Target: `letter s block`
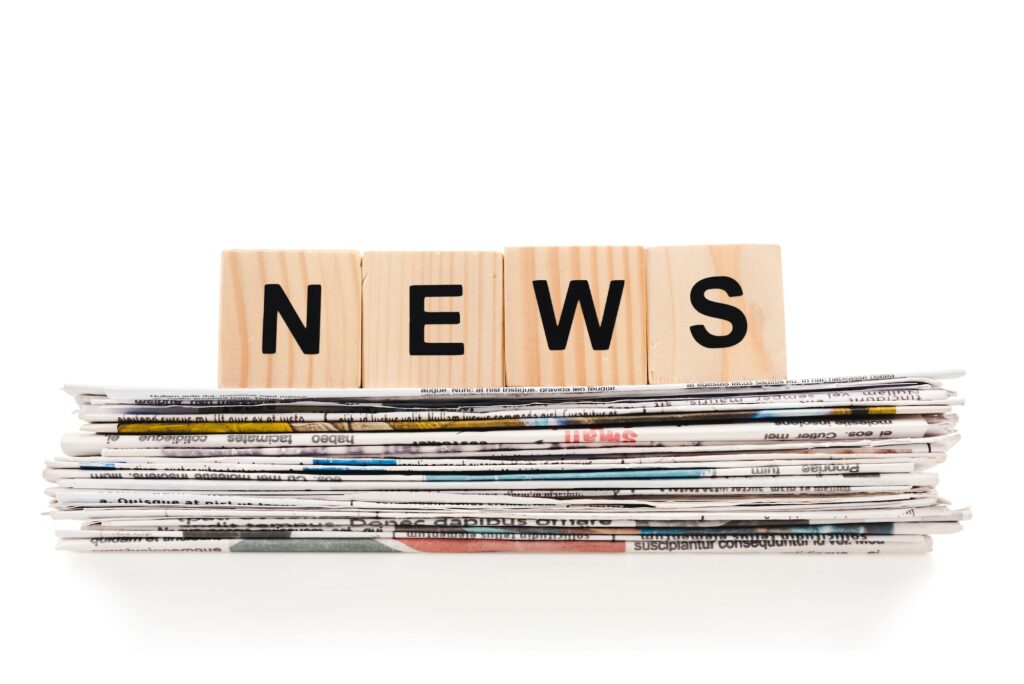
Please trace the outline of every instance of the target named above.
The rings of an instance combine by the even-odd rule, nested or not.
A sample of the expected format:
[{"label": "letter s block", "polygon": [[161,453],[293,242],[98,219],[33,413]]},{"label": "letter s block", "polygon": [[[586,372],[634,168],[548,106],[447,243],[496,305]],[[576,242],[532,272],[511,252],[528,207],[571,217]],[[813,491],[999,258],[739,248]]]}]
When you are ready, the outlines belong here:
[{"label": "letter s block", "polygon": [[648,322],[648,379],[651,384],[782,379],[786,377],[785,332],[780,248],[775,245],[660,246],[647,250]]},{"label": "letter s block", "polygon": [[646,384],[647,360],[644,250],[640,247],[581,247],[507,247],[505,254],[505,361],[506,384],[510,386],[532,386]]},{"label": "letter s block", "polygon": [[284,251],[228,250],[222,254],[221,281],[219,383],[220,387],[358,387],[360,383],[360,325],[361,277],[359,253],[354,251]]},{"label": "letter s block", "polygon": [[500,387],[503,383],[502,345],[502,255],[497,252],[366,252],[363,259],[363,386],[377,388],[400,387]]}]

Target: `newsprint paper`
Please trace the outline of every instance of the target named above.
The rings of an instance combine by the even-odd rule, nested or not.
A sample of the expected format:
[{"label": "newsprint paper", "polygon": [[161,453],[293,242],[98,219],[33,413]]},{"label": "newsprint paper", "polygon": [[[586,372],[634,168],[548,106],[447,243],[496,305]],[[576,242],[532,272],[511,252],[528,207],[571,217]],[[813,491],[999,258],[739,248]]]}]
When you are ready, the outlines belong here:
[{"label": "newsprint paper", "polygon": [[940,498],[936,470],[959,439],[956,410],[963,400],[944,383],[961,375],[959,371],[715,384],[518,388],[170,390],[68,386],[84,424],[62,440],[62,453],[44,463],[52,518],[60,521],[57,548],[80,551],[208,551],[756,553],[845,554],[920,553],[931,550],[932,536],[956,532],[971,513]]}]

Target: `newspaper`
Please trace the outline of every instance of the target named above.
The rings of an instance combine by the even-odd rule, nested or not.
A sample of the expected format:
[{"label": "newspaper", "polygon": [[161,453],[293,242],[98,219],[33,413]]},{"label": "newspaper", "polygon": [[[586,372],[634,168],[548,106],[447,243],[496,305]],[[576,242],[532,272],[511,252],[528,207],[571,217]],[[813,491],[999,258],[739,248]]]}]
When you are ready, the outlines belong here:
[{"label": "newspaper", "polygon": [[687,425],[546,429],[484,429],[465,431],[352,432],[346,429],[346,423],[268,423],[269,430],[171,434],[109,434],[72,433],[64,438],[63,449],[69,455],[98,455],[105,449],[139,448],[165,445],[216,448],[242,446],[293,446],[297,447],[344,446],[351,447],[397,445],[422,446],[538,445],[606,446],[612,444],[647,446],[668,446],[677,444],[706,445],[715,443],[748,444],[762,442],[780,443],[790,440],[828,442],[840,442],[862,438],[913,439],[950,434],[955,424],[951,417],[914,416],[843,419],[793,419]]},{"label": "newspaper", "polygon": [[465,403],[478,401],[519,400],[549,401],[569,399],[632,399],[638,397],[702,397],[717,395],[752,395],[829,390],[844,391],[859,389],[932,389],[941,387],[943,380],[962,377],[963,371],[953,370],[923,373],[881,374],[804,379],[705,383],[576,387],[423,388],[360,389],[338,388],[316,389],[162,389],[69,385],[64,388],[81,404],[170,405],[227,405],[317,402],[340,403],[404,402],[435,403],[444,402]]},{"label": "newspaper", "polygon": [[927,552],[933,535],[957,532],[970,511],[951,507],[937,494],[937,469],[958,441],[956,410],[964,401],[943,382],[960,376],[959,371],[761,382],[605,387],[451,389],[173,390],[70,386],[84,425],[62,439],[62,450],[44,463],[53,519],[79,523],[80,528],[58,530],[58,548],[83,551],[253,551],[763,553],[877,554]]},{"label": "newspaper", "polygon": [[931,536],[914,534],[896,535],[824,534],[810,535],[790,534],[753,534],[745,535],[717,534],[688,538],[631,540],[520,540],[498,539],[454,539],[439,537],[392,539],[317,539],[287,538],[237,539],[145,539],[123,538],[65,539],[58,541],[57,549],[79,551],[304,552],[534,552],[673,553],[786,553],[847,555],[858,554],[922,553],[932,549]]}]

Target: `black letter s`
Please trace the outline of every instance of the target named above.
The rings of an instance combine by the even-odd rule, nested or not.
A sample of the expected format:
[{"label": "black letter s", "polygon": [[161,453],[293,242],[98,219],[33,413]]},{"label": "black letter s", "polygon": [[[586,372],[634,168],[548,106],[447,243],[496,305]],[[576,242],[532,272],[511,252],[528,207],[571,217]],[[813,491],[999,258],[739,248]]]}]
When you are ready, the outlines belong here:
[{"label": "black letter s", "polygon": [[709,317],[721,319],[732,323],[732,329],[729,334],[722,336],[713,335],[702,325],[691,326],[690,331],[697,343],[706,348],[716,349],[734,346],[743,340],[747,332],[748,326],[746,318],[741,310],[730,305],[709,300],[705,296],[708,290],[720,289],[733,298],[743,294],[740,284],[734,279],[724,276],[716,276],[703,279],[694,285],[690,294],[690,301],[695,310]]}]

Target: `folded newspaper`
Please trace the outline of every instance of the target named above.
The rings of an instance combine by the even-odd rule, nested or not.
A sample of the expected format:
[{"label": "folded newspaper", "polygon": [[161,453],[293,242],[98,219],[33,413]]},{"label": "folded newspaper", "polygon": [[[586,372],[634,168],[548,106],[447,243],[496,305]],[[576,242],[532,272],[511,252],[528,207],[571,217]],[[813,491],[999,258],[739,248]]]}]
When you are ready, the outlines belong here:
[{"label": "folded newspaper", "polygon": [[79,525],[58,531],[58,548],[83,551],[225,551],[761,553],[863,554],[928,552],[932,535],[955,532],[970,514],[937,496],[935,468],[958,440],[954,409],[963,401],[942,383],[960,372],[737,383],[554,388],[162,390],[69,386],[85,425],[63,439],[63,455],[45,463],[53,518]]}]

